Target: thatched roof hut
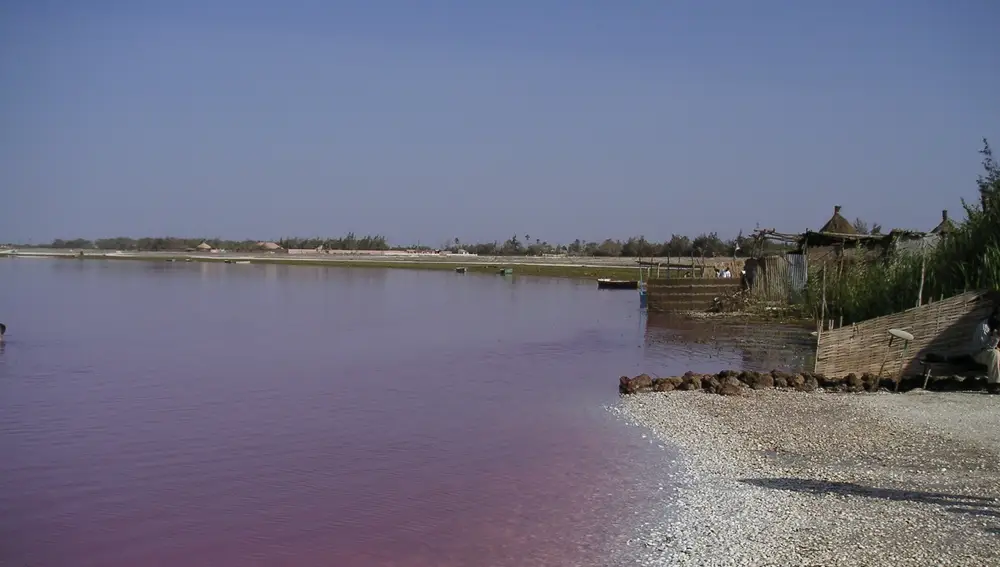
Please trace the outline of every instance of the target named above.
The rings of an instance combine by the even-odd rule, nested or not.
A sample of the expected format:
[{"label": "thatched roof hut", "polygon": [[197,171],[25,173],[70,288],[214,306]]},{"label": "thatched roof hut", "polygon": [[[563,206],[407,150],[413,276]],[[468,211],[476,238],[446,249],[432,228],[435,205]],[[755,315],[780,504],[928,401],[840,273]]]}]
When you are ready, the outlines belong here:
[{"label": "thatched roof hut", "polygon": [[212,249],[212,247],[208,244],[205,242],[203,242],[196,246],[196,250],[203,251],[207,251]]},{"label": "thatched roof hut", "polygon": [[830,219],[818,232],[825,232],[841,234],[857,234],[857,231],[851,223],[844,217],[840,214],[841,208],[840,204],[834,207],[834,214]]},{"label": "thatched roof hut", "polygon": [[266,250],[281,250],[282,248],[281,246],[276,243],[272,242],[265,242],[261,244],[261,247]]},{"label": "thatched roof hut", "polygon": [[930,232],[933,234],[946,235],[952,233],[956,228],[953,222],[949,219],[947,210],[942,210],[942,221]]}]

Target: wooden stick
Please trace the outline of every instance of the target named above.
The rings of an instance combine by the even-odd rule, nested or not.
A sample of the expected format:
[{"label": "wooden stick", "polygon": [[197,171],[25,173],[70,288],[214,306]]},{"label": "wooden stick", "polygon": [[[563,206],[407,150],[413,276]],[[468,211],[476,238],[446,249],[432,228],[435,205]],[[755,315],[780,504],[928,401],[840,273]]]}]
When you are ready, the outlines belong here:
[{"label": "wooden stick", "polygon": [[916,306],[919,307],[922,305],[922,297],[925,279],[926,266],[926,262],[925,241],[921,240],[921,252],[922,260],[921,271],[920,284],[918,294],[918,298]]},{"label": "wooden stick", "polygon": [[825,322],[826,306],[826,265],[824,265],[822,269],[822,294],[821,311],[821,315],[820,320]]}]

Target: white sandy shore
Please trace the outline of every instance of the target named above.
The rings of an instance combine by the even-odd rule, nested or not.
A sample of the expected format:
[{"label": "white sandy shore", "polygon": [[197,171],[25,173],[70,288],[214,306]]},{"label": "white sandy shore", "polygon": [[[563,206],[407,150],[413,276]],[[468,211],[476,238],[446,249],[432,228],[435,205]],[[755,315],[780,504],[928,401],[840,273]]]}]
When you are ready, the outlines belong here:
[{"label": "white sandy shore", "polygon": [[966,393],[836,394],[759,391],[747,397],[726,397],[698,392],[651,393],[626,396],[617,411],[681,450],[684,470],[673,523],[650,527],[637,544],[644,565],[752,566],[757,565],[867,566],[1000,565],[1000,396]]}]

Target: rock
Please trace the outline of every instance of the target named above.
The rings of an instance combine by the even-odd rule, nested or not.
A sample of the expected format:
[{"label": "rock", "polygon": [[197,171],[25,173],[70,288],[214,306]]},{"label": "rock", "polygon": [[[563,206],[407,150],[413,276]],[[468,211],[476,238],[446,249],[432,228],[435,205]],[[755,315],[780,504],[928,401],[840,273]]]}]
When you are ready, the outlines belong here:
[{"label": "rock", "polygon": [[787,384],[789,378],[793,375],[787,372],[776,370],[772,370],[770,374],[776,382],[779,380],[783,380]]},{"label": "rock", "polygon": [[819,384],[817,379],[812,375],[806,376],[799,376],[796,378],[801,378],[801,383],[797,383],[795,387],[796,391],[808,392],[812,392],[819,388]]},{"label": "rock", "polygon": [[775,377],[771,374],[752,373],[749,385],[753,390],[773,389],[775,385]]},{"label": "rock", "polygon": [[864,390],[870,392],[877,392],[881,384],[880,378],[870,373],[864,373],[861,378],[864,385]]},{"label": "rock", "polygon": [[830,377],[820,374],[813,374],[812,376],[816,379],[821,388],[832,390],[839,390],[845,383],[845,379],[841,377]]},{"label": "rock", "polygon": [[[644,373],[634,377],[620,376],[619,391],[623,394],[634,394],[640,392],[667,392],[675,390],[698,391],[726,395],[745,395],[751,390],[764,390],[776,388],[810,392],[821,389],[831,392],[849,392],[853,393],[886,391],[891,392],[897,390],[894,378],[878,377],[871,373],[858,374],[852,373],[838,379],[806,371],[795,374],[773,370],[768,373],[727,370],[714,375],[697,373],[690,371],[681,376],[653,378]],[[981,390],[987,387],[985,377],[931,376],[925,389],[929,391],[971,391]],[[897,391],[904,392],[924,387],[924,378],[920,375],[904,376]]]},{"label": "rock", "polygon": [[849,373],[846,379],[847,390],[852,393],[862,392],[865,388],[864,381],[858,376],[854,373]]},{"label": "rock", "polygon": [[790,377],[787,382],[788,386],[796,389],[800,389],[804,384],[806,380],[802,374],[795,374]]},{"label": "rock", "polygon": [[681,385],[681,389],[686,390],[702,390],[702,383],[701,376],[691,373],[689,373],[684,375],[683,384]]},{"label": "rock", "polygon": [[728,378],[721,386],[718,391],[718,395],[729,396],[741,396],[745,395],[746,387],[743,383],[737,380],[734,382],[730,382]]},{"label": "rock", "polygon": [[657,378],[653,380],[652,387],[653,391],[660,392],[666,392],[674,390],[676,386],[673,381],[669,378]]},{"label": "rock", "polygon": [[620,379],[620,392],[627,394],[633,394],[645,390],[649,390],[653,384],[652,378],[645,374],[641,374],[633,378],[629,378],[623,375]]}]

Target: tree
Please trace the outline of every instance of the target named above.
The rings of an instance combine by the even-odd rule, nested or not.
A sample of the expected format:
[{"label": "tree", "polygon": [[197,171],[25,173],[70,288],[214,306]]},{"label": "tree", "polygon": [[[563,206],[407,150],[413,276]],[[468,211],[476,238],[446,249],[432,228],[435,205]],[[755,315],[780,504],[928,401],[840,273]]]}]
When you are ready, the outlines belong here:
[{"label": "tree", "polygon": [[615,257],[621,255],[622,250],[622,246],[620,242],[611,239],[607,239],[597,247],[594,253],[595,256]]},{"label": "tree", "polygon": [[523,248],[515,233],[510,239],[505,242],[501,248],[500,253],[504,255],[513,255],[522,254]]},{"label": "tree", "polygon": [[868,234],[869,230],[868,223],[859,217],[853,221],[853,227],[858,234]]},{"label": "tree", "polygon": [[852,225],[858,234],[866,234],[877,235],[881,234],[882,226],[874,222],[869,230],[869,224],[861,218],[856,218]]},{"label": "tree", "polygon": [[660,255],[667,256],[685,256],[690,255],[692,248],[691,240],[686,236],[673,234],[670,240],[666,242],[661,246]]},{"label": "tree", "polygon": [[993,158],[992,150],[987,139],[983,138],[983,148],[978,152],[984,156],[982,164],[985,171],[985,175],[979,175],[977,180],[983,209],[987,209],[988,205],[987,201],[1000,198],[1000,165]]},{"label": "tree", "polygon": [[728,246],[718,236],[716,232],[699,235],[692,242],[695,254],[702,254],[706,256],[728,255]]}]

